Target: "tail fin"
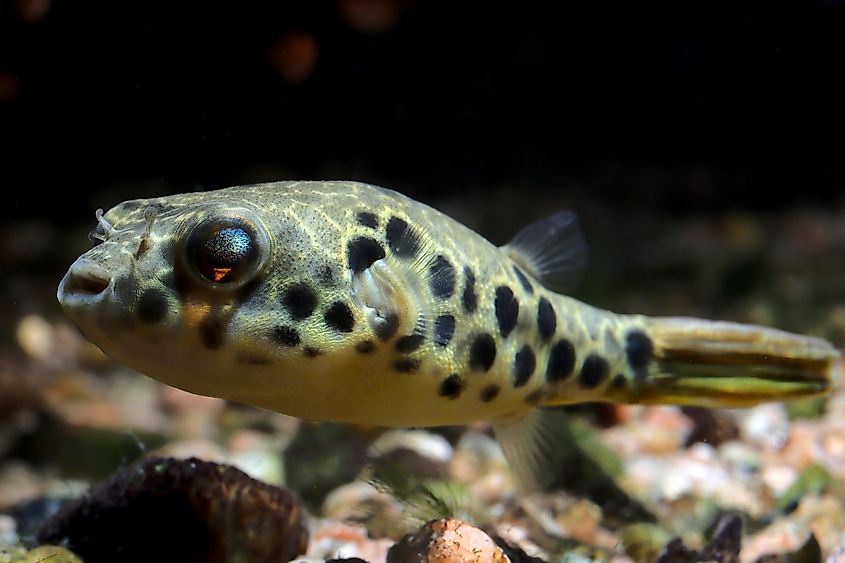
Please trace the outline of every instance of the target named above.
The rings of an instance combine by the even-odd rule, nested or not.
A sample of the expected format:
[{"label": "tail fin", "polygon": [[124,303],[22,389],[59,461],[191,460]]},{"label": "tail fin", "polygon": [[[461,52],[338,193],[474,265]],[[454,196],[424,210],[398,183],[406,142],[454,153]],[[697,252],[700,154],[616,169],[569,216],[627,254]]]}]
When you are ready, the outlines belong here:
[{"label": "tail fin", "polygon": [[774,329],[735,323],[676,317],[648,318],[646,329],[653,342],[654,361],[646,374],[638,380],[633,401],[645,403],[665,403],[719,407],[743,407],[763,402],[809,397],[825,393],[833,387],[840,367],[840,354],[831,344],[821,339],[793,334]]}]

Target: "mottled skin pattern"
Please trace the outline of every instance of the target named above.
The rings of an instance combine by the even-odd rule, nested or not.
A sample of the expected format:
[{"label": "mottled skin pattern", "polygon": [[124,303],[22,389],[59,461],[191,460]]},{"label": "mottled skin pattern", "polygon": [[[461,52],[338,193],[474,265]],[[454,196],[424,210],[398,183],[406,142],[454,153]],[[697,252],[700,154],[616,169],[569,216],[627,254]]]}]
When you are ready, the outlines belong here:
[{"label": "mottled skin pattern", "polygon": [[[490,419],[537,405],[607,398],[613,375],[631,376],[624,352],[624,333],[639,319],[619,317],[546,290],[526,272],[522,283],[509,257],[495,245],[440,212],[388,190],[351,182],[288,182],[124,202],[105,214],[116,233],[84,256],[115,273],[113,307],[73,313],[84,333],[111,355],[160,380],[193,392],[227,398],[310,419],[388,425],[438,425]],[[234,291],[215,289],[191,272],[183,251],[186,234],[205,217],[243,213],[266,232],[268,245],[264,266],[253,281]],[[386,254],[379,264],[377,287],[395,286],[397,295],[389,300],[398,321],[393,335],[390,326],[378,333],[368,319],[368,305],[356,279],[367,275],[372,266],[356,274],[350,267],[350,245],[360,238],[376,241]],[[537,306],[544,297],[553,308],[553,334],[540,335]],[[504,337],[496,312],[497,287],[514,294],[503,317],[511,328]],[[578,376],[591,352],[609,363],[585,384]],[[558,358],[556,373],[547,374],[551,349],[566,350],[568,341],[575,352],[570,370],[566,358]],[[145,251],[138,251],[145,225],[144,210],[151,206],[158,211]],[[329,323],[325,315],[335,306],[345,326]],[[386,236],[392,221],[393,247]],[[514,362],[522,350],[518,376]]]},{"label": "mottled skin pattern", "polygon": [[[352,182],[281,182],[121,203],[108,212],[98,232],[104,241],[79,258],[59,288],[59,298],[85,335],[110,355],[148,375],[191,392],[226,398],[313,420],[400,426],[428,426],[507,418],[538,406],[587,401],[636,401],[657,351],[646,317],[614,315],[550,291],[526,271],[519,270],[506,252],[442,213],[389,190]],[[188,241],[200,226],[234,219],[254,230],[254,270],[235,283],[215,283],[199,273]],[[821,348],[810,370],[827,369],[827,348]]]}]

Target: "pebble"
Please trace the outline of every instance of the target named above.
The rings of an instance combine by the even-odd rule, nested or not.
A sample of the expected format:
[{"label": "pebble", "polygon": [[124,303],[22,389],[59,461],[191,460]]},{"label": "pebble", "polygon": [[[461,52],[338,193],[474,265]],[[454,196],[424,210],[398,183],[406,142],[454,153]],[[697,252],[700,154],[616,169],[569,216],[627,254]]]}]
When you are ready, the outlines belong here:
[{"label": "pebble", "polygon": [[389,430],[380,435],[370,446],[370,454],[376,456],[386,455],[401,449],[411,450],[420,456],[434,462],[446,465],[452,458],[454,453],[451,445],[443,436],[422,430]]},{"label": "pebble", "polygon": [[63,547],[52,545],[42,545],[27,551],[20,547],[13,547],[7,550],[0,546],[0,562],[5,563],[42,563],[46,562],[55,563],[83,563],[81,558],[70,551]]},{"label": "pebble", "polygon": [[19,539],[17,532],[17,528],[15,520],[11,516],[0,514],[0,546],[7,545],[13,545],[18,543]]},{"label": "pebble", "polygon": [[107,361],[106,356],[99,349],[84,338],[77,329],[66,323],[52,324],[41,316],[32,314],[24,317],[18,322],[15,333],[17,344],[26,355],[35,362],[53,369],[62,369],[69,365],[75,365],[81,361],[93,364],[102,364]]},{"label": "pebble", "polygon": [[511,521],[505,523],[501,523],[494,526],[495,533],[506,542],[511,545],[517,547],[530,557],[535,557],[545,561],[549,559],[548,554],[541,549],[537,544],[532,541],[533,539],[525,525]]},{"label": "pebble", "polygon": [[759,476],[763,482],[776,496],[786,491],[795,481],[799,475],[798,470],[794,467],[787,465],[769,465],[763,468]]},{"label": "pebble", "polygon": [[254,478],[275,485],[282,485],[285,481],[285,471],[281,445],[274,435],[247,429],[243,429],[232,434],[228,440],[229,462]]},{"label": "pebble", "polygon": [[228,453],[223,447],[213,441],[202,439],[196,440],[186,440],[170,442],[154,452],[155,455],[180,459],[188,459],[193,457],[209,461],[220,463],[226,463],[228,460]]},{"label": "pebble", "polygon": [[718,447],[719,454],[724,461],[732,465],[738,471],[749,474],[756,472],[760,467],[762,463],[762,457],[759,452],[743,442],[732,440],[723,443]]},{"label": "pebble", "polygon": [[368,482],[358,480],[338,487],[327,495],[322,506],[322,513],[324,517],[337,520],[343,520],[358,519],[369,514],[376,512],[382,515],[387,514],[398,518],[402,511],[402,505],[391,495],[380,491]]},{"label": "pebble", "polygon": [[842,500],[828,496],[821,497],[809,495],[802,498],[796,510],[745,540],[741,554],[741,563],[752,563],[765,554],[776,554],[795,551],[802,546],[811,532],[815,535],[824,553],[829,553],[845,539],[842,532],[845,528],[845,505]]},{"label": "pebble", "polygon": [[449,464],[449,477],[459,483],[471,483],[490,470],[495,467],[507,468],[507,464],[500,446],[494,438],[482,433],[469,430],[460,437],[455,449],[454,454]]},{"label": "pebble", "polygon": [[468,487],[472,497],[483,505],[492,507],[497,504],[503,501],[517,491],[517,485],[511,473],[504,468],[496,467],[486,472],[477,479],[468,484]]},{"label": "pebble", "polygon": [[843,533],[840,541],[839,545],[832,550],[830,556],[827,560],[828,563],[845,563],[845,533]]},{"label": "pebble", "polygon": [[33,471],[23,464],[18,462],[8,462],[0,466],[0,510],[15,505],[43,494],[45,485],[43,478],[36,475]]},{"label": "pebble", "polygon": [[35,361],[44,362],[49,358],[54,349],[53,326],[40,316],[34,315],[29,315],[22,318],[17,326],[16,333],[16,337],[18,344],[25,354]]},{"label": "pebble", "polygon": [[443,519],[430,522],[421,528],[417,533],[408,535],[389,550],[386,563],[407,563],[413,561],[433,563],[510,563],[509,559],[488,535],[478,528],[464,521]]},{"label": "pebble", "polygon": [[665,458],[643,457],[629,460],[626,474],[623,481],[638,498],[643,498],[652,503],[672,502],[686,496],[698,498],[711,498],[725,507],[743,510],[755,515],[761,515],[766,508],[761,497],[759,483],[749,482],[747,474],[743,479],[743,472],[734,471],[718,457],[716,449],[706,444],[700,443]]},{"label": "pebble", "polygon": [[176,439],[212,438],[219,431],[218,417],[225,407],[225,403],[222,399],[197,395],[166,385],[157,385],[156,390],[159,395],[160,405],[171,415],[169,425],[171,432]]},{"label": "pebble", "polygon": [[559,528],[563,533],[563,537],[571,538],[583,543],[597,545],[596,537],[600,530],[602,515],[601,509],[593,503],[585,499],[576,499],[556,515],[556,521]]},{"label": "pebble", "polygon": [[744,439],[758,446],[768,450],[779,450],[786,444],[790,426],[785,406],[781,403],[771,403],[758,406],[743,412],[739,410],[739,428]]},{"label": "pebble", "polygon": [[382,562],[386,560],[388,551],[394,542],[387,539],[373,539],[368,536],[367,529],[362,526],[324,520],[317,524],[312,533],[311,541],[305,556],[320,561],[332,558],[349,558],[358,557],[372,563]]},{"label": "pebble", "polygon": [[682,447],[687,435],[693,430],[694,423],[676,407],[660,407],[624,406],[619,409],[626,424],[611,428],[602,433],[602,439],[606,445],[621,456],[634,456],[671,453]]}]

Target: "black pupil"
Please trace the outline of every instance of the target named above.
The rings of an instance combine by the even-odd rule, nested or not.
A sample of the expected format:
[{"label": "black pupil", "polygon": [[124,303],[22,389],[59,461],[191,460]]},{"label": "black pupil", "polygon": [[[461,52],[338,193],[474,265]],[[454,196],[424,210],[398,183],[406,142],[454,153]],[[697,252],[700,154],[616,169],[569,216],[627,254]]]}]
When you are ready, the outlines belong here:
[{"label": "black pupil", "polygon": [[251,236],[247,231],[239,227],[229,227],[212,231],[199,248],[199,263],[201,274],[211,281],[221,283],[234,281],[238,278],[240,273],[247,269],[255,256],[255,246]]}]

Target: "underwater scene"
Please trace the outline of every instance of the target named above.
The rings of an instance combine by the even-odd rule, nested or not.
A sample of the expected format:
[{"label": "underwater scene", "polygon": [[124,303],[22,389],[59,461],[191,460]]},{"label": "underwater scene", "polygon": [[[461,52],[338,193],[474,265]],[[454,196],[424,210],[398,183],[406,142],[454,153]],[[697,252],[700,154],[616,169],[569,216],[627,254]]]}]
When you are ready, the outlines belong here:
[{"label": "underwater scene", "polygon": [[224,5],[17,0],[0,15],[0,135],[4,136],[0,245],[0,562],[525,562],[798,563],[845,562],[845,107],[840,67],[845,53],[845,2],[827,0],[784,6],[688,4],[681,6],[575,3],[536,5],[408,0],[326,0]]}]

